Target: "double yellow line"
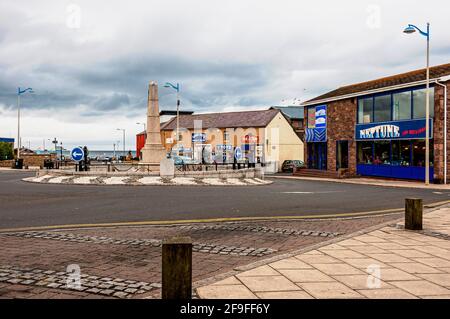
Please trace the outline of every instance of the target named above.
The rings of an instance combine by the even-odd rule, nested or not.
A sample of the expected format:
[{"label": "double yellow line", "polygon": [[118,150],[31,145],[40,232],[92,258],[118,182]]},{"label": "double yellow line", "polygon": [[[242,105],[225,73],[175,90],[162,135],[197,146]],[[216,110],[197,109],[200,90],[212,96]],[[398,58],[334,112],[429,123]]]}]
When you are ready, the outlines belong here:
[{"label": "double yellow line", "polygon": [[[9,232],[32,231],[67,229],[86,228],[119,227],[162,225],[178,225],[183,224],[206,223],[234,222],[253,221],[287,220],[321,219],[327,219],[351,217],[366,216],[374,216],[398,213],[404,211],[404,208],[398,208],[394,209],[389,209],[372,211],[349,213],[312,215],[296,216],[284,216],[250,217],[232,217],[201,219],[170,220],[158,221],[148,221],[126,222],[103,223],[73,224],[45,226],[0,229],[0,233]],[[450,200],[447,200],[424,205],[425,207],[430,208],[436,207],[450,203]]]}]

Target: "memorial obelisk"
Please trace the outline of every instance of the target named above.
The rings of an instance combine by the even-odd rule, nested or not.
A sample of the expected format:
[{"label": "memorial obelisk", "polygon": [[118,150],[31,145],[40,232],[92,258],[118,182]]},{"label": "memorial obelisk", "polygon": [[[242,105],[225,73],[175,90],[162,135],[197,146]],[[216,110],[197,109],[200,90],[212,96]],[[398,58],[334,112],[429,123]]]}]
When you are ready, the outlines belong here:
[{"label": "memorial obelisk", "polygon": [[145,145],[141,151],[142,153],[142,163],[148,164],[159,165],[162,159],[166,158],[166,151],[161,142],[160,125],[159,105],[158,96],[158,86],[155,81],[151,81],[149,85],[148,94],[147,124],[147,134],[146,141]]}]

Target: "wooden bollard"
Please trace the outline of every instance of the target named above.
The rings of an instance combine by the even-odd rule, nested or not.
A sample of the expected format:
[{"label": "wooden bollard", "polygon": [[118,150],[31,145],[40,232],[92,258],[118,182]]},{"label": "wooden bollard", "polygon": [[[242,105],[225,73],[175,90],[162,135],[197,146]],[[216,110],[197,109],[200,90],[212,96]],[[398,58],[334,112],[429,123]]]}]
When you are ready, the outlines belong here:
[{"label": "wooden bollard", "polygon": [[423,203],[422,199],[416,198],[406,198],[405,201],[405,229],[412,230],[422,230],[423,218]]},{"label": "wooden bollard", "polygon": [[162,244],[162,299],[191,299],[192,295],[192,241],[190,237],[176,237],[164,240]]}]

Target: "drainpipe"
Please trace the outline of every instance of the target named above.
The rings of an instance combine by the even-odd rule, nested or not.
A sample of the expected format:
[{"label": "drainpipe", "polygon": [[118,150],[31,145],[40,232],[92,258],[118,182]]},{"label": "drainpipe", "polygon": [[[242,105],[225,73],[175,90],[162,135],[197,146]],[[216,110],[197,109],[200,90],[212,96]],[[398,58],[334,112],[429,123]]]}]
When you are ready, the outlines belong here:
[{"label": "drainpipe", "polygon": [[444,88],[444,184],[447,184],[447,98],[447,86],[438,81],[445,82],[450,80],[450,76],[444,76],[446,77],[442,77],[436,81],[436,84]]}]

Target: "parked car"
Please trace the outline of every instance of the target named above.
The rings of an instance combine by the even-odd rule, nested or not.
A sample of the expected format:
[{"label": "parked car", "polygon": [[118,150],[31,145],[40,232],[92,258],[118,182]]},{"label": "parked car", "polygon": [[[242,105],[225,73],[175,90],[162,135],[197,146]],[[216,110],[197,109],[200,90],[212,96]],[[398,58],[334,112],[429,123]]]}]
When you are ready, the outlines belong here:
[{"label": "parked car", "polygon": [[305,167],[305,165],[303,161],[297,160],[285,160],[282,165],[282,172],[293,172],[295,168],[296,169]]}]

